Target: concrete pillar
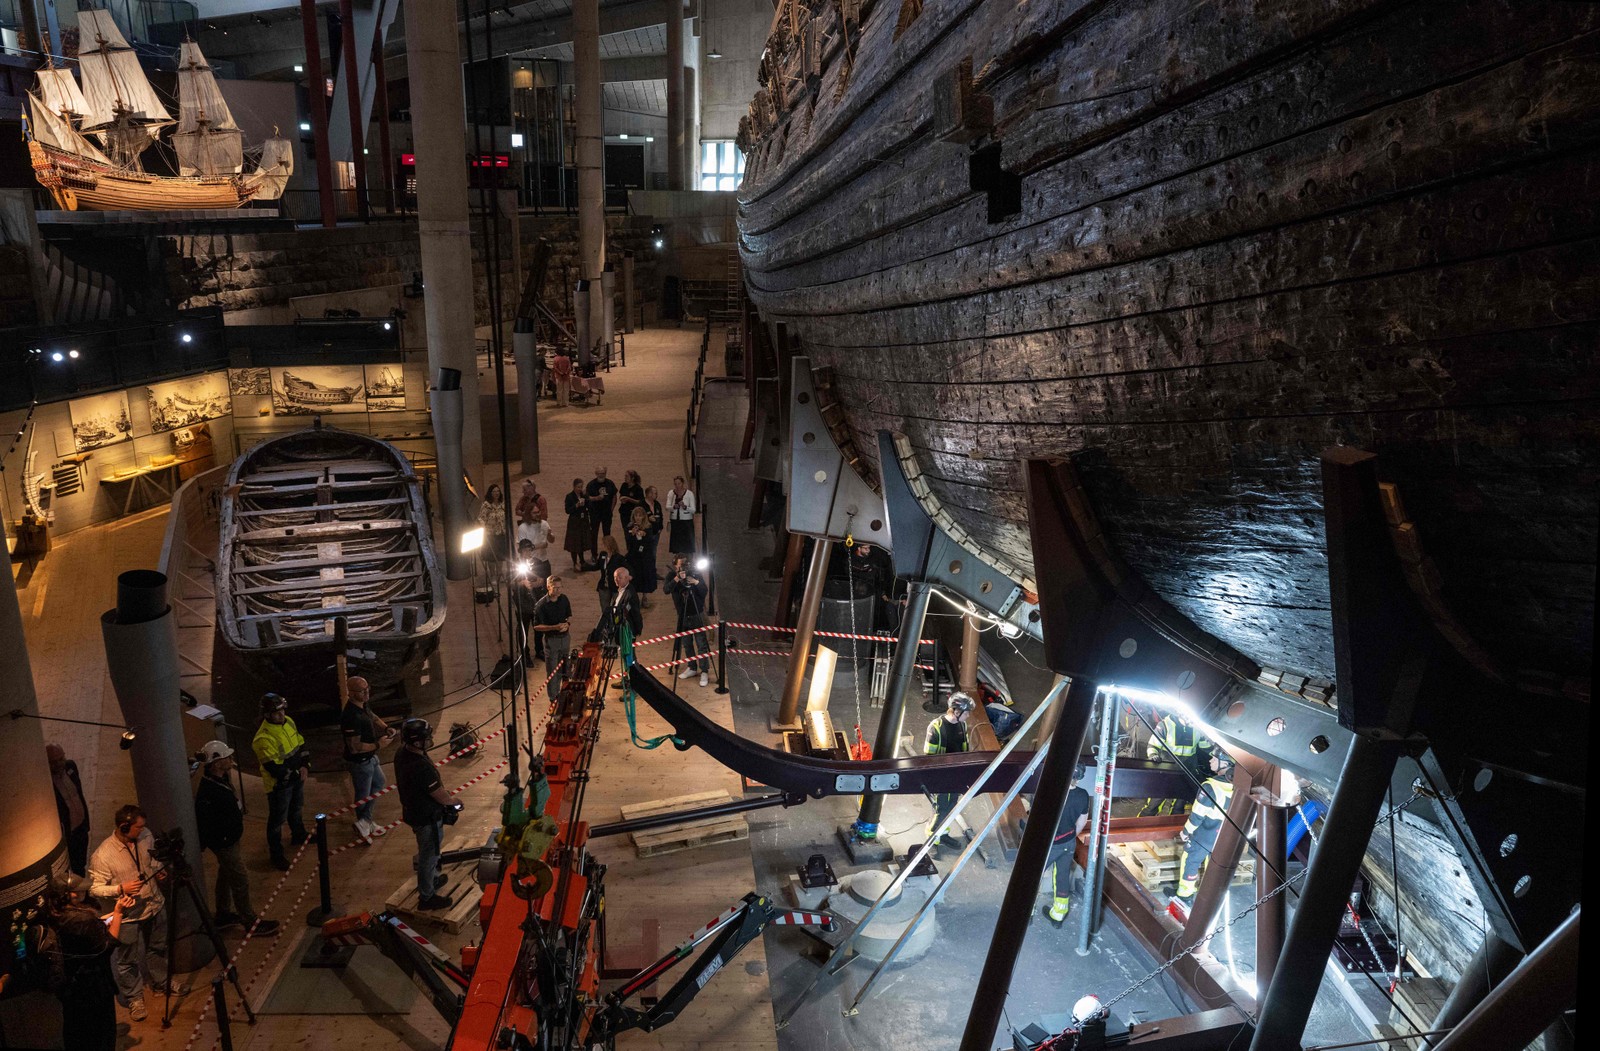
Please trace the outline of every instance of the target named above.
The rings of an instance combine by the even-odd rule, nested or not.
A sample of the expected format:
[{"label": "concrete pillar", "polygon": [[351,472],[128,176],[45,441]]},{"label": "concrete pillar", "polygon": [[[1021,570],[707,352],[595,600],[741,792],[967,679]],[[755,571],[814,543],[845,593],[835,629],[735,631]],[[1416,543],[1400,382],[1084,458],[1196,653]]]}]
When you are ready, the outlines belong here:
[{"label": "concrete pillar", "polygon": [[[136,570],[119,574],[117,607],[102,614],[102,633],[109,673],[126,723],[138,736],[129,754],[133,765],[136,801],[146,814],[148,829],[158,836],[177,828],[183,834],[186,858],[198,889],[205,887],[189,771],[180,703],[180,677],[175,613],[167,600],[167,577],[153,570]],[[173,963],[178,971],[191,971],[207,963],[215,953],[211,941],[204,937],[182,937],[198,928],[198,916],[188,895],[166,888],[167,909],[176,909],[179,938],[174,947]]]},{"label": "concrete pillar", "polygon": [[593,285],[587,280],[580,280],[575,287],[573,299],[574,335],[578,350],[576,365],[587,366],[591,363],[594,338],[592,326],[591,300],[595,298]]},{"label": "concrete pillar", "polygon": [[693,189],[699,186],[696,170],[698,159],[698,117],[696,71],[694,67],[684,64],[681,69],[682,83],[682,122],[683,144],[682,148],[685,189]]},{"label": "concrete pillar", "polygon": [[601,275],[601,296],[600,313],[602,321],[600,336],[606,349],[605,353],[609,355],[614,344],[615,326],[616,276],[614,265],[608,262],[604,265]]},{"label": "concrete pillar", "polygon": [[301,0],[301,15],[306,55],[305,69],[307,78],[308,102],[313,129],[321,220],[322,225],[327,228],[335,227],[337,219],[333,192],[334,188],[327,113],[325,77],[322,65],[317,13],[315,0]]},{"label": "concrete pillar", "polygon": [[604,302],[600,284],[605,263],[605,237],[598,0],[577,0],[573,7],[576,129],[576,161],[579,197],[579,255],[580,277],[590,282],[588,352],[605,333]]},{"label": "concrete pillar", "polygon": [[622,294],[623,306],[622,333],[633,334],[636,320],[635,313],[635,296],[634,273],[635,259],[633,251],[625,251],[623,255],[622,268]]},{"label": "concrete pillar", "polygon": [[520,456],[523,474],[537,474],[541,471],[538,426],[538,404],[539,389],[542,379],[543,357],[536,344],[536,325],[533,319],[518,317],[512,336],[517,381],[519,424]]},{"label": "concrete pillar", "polygon": [[[0,919],[10,921],[12,908],[29,901],[46,887],[53,872],[66,872],[67,860],[48,765],[44,754],[45,736],[37,717],[39,713],[8,548],[0,543],[0,654],[0,695],[4,708],[4,731],[0,733],[0,767],[7,776],[6,805],[0,808],[0,842],[6,845],[0,856]],[[20,711],[24,717],[5,718],[11,711]],[[103,815],[91,825],[103,826]]]},{"label": "concrete pillar", "polygon": [[462,459],[463,423],[465,404],[461,386],[462,375],[454,369],[442,366],[436,374],[436,380],[430,399],[437,458],[437,472],[440,482],[440,503],[444,527],[442,540],[447,578],[451,580],[471,579],[474,572],[474,555],[461,550],[461,539],[473,523],[468,511],[466,487],[462,482],[464,467]]},{"label": "concrete pillar", "polygon": [[[447,367],[460,372],[461,396],[461,468],[476,477],[481,474],[483,456],[478,375],[475,350],[474,283],[468,212],[464,95],[457,33],[436,31],[438,27],[457,24],[457,10],[453,0],[409,0],[405,5],[408,74],[410,83],[413,138],[420,146],[416,158],[417,210],[430,376]],[[440,472],[441,502],[466,506],[466,490],[459,471],[453,479]],[[445,537],[447,557],[460,560],[458,534]],[[451,579],[461,579],[458,569],[447,572]]]},{"label": "concrete pillar", "polygon": [[667,189],[680,191],[686,189],[684,160],[686,142],[682,71],[684,57],[682,0],[663,0],[666,8],[665,15],[667,43],[666,66],[667,72]]},{"label": "concrete pillar", "polygon": [[366,157],[364,153],[365,129],[361,93],[361,78],[357,69],[356,26],[352,0],[339,0],[340,29],[343,79],[346,87],[351,153],[354,169],[355,189],[359,214],[364,221],[368,216]]}]

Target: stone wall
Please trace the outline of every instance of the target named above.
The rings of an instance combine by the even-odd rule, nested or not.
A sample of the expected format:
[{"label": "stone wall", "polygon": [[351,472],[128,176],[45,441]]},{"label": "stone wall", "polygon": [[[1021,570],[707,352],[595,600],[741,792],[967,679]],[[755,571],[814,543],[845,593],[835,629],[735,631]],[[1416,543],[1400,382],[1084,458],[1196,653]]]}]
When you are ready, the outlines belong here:
[{"label": "stone wall", "polygon": [[[176,307],[221,306],[232,323],[280,323],[292,318],[291,299],[408,283],[421,267],[415,221],[395,221],[327,230],[316,228],[285,232],[169,236],[161,238],[159,247],[168,294]],[[571,290],[577,279],[576,216],[522,216],[519,222],[524,266],[530,261],[538,238],[548,238],[553,249],[544,292],[545,303],[559,315],[569,315]],[[634,250],[638,302],[653,302],[659,299],[660,283],[648,216],[607,216],[608,258],[620,263],[623,250]],[[501,319],[512,319],[521,294],[512,265],[510,223],[500,222],[502,262]],[[474,221],[473,232],[477,325],[490,323],[488,287],[483,278],[484,230]]]}]

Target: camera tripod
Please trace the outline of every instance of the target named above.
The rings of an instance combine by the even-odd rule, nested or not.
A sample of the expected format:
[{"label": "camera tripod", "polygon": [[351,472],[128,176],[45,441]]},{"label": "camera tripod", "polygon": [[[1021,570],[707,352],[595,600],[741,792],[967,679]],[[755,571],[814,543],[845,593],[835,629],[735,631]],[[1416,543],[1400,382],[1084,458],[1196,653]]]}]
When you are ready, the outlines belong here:
[{"label": "camera tripod", "polygon": [[172,899],[167,906],[167,973],[162,1019],[162,1029],[170,1028],[174,1012],[172,1001],[174,978],[172,963],[178,941],[178,892],[185,890],[200,920],[200,930],[209,938],[218,957],[224,964],[224,975],[232,985],[250,1023],[255,1024],[256,1016],[244,994],[238,978],[237,969],[228,963],[229,954],[216,926],[214,917],[195,885],[192,870],[183,855],[180,841],[177,851],[168,857],[160,859],[167,877],[168,893]]}]

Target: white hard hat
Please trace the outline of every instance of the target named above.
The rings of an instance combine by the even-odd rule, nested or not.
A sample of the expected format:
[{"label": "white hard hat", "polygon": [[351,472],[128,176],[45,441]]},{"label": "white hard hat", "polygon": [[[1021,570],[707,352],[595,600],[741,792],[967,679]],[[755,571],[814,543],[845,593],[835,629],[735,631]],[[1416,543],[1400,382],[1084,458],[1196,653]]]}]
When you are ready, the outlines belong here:
[{"label": "white hard hat", "polygon": [[225,743],[218,740],[212,740],[201,748],[199,754],[202,762],[208,764],[233,755],[235,751]]}]

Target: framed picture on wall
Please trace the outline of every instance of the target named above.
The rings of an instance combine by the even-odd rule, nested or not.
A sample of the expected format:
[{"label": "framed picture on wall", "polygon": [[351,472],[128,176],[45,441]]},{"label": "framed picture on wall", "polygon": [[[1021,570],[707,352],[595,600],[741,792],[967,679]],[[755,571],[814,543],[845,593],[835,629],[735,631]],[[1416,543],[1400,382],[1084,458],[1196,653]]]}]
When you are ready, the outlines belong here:
[{"label": "framed picture on wall", "polygon": [[370,365],[365,367],[365,377],[367,392],[367,407],[372,412],[399,411],[406,409],[404,371],[399,363],[382,365]]},{"label": "framed picture on wall", "polygon": [[132,430],[127,391],[118,391],[69,401],[69,412],[75,450],[80,452],[130,440]]},{"label": "framed picture on wall", "polygon": [[227,374],[222,371],[149,385],[146,389],[152,432],[159,433],[173,430],[230,414],[232,410]]},{"label": "framed picture on wall", "polygon": [[359,413],[367,411],[365,379],[361,365],[340,365],[336,366],[300,366],[271,369],[271,394],[274,414],[281,416],[338,413]]},{"label": "framed picture on wall", "polygon": [[270,370],[266,367],[248,367],[228,370],[229,393],[235,396],[254,395],[269,395],[271,388]]}]

